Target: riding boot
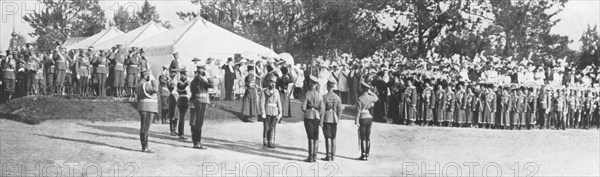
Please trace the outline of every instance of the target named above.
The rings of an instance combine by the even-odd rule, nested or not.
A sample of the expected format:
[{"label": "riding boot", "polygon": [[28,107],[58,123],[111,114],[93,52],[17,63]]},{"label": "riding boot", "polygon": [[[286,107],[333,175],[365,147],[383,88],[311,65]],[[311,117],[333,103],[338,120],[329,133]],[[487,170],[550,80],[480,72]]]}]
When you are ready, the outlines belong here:
[{"label": "riding boot", "polygon": [[266,149],[268,146],[268,142],[267,138],[263,138],[263,149]]},{"label": "riding boot", "polygon": [[313,140],[309,139],[308,140],[308,156],[306,160],[304,161],[307,162],[311,162],[313,161],[312,157],[313,159]]},{"label": "riding boot", "polygon": [[316,162],[316,157],[318,153],[318,140],[313,140],[313,149],[312,162]]},{"label": "riding boot", "polygon": [[331,141],[330,148],[330,152],[331,158],[330,156],[330,161],[334,161],[334,159],[336,151],[336,145],[335,138],[331,138],[330,141]]},{"label": "riding boot", "polygon": [[366,144],[364,140],[359,141],[361,142],[361,157],[360,155],[359,160],[366,160],[365,156],[366,148]]},{"label": "riding boot", "polygon": [[176,131],[177,123],[178,123],[177,119],[174,119],[170,121],[170,128],[171,136],[177,136],[177,133],[174,131]]},{"label": "riding boot", "polygon": [[330,159],[330,143],[329,138],[325,138],[326,152],[326,157],[321,159],[321,160],[325,161],[329,161]]},{"label": "riding boot", "polygon": [[365,157],[365,161],[369,161],[368,160],[370,149],[370,140],[366,140],[365,142],[366,144],[365,148],[366,146]]}]

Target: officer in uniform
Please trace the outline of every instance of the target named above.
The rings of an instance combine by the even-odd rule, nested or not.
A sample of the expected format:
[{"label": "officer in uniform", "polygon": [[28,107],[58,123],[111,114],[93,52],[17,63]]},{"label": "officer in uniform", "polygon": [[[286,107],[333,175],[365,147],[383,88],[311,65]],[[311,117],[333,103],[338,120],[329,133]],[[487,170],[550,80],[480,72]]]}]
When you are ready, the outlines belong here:
[{"label": "officer in uniform", "polygon": [[304,161],[309,162],[316,162],[316,155],[318,151],[318,143],[320,119],[320,111],[324,110],[324,104],[322,98],[318,92],[317,89],[319,78],[318,78],[310,74],[310,84],[309,89],[306,93],[305,99],[301,105],[301,109],[304,113],[304,125],[308,140],[308,158]]},{"label": "officer in uniform", "polygon": [[213,82],[211,78],[206,75],[205,69],[205,65],[197,65],[197,73],[192,81],[190,85],[191,98],[190,99],[194,106],[196,112],[190,119],[190,123],[192,134],[193,148],[198,149],[207,149],[201,145],[201,140],[202,128],[204,121],[207,106],[210,102],[208,91],[208,89],[213,87]]},{"label": "officer in uniform", "polygon": [[3,94],[6,101],[11,100],[15,90],[16,76],[16,68],[17,62],[8,51],[7,53],[7,58],[2,61],[3,79],[2,84],[3,82],[4,89],[3,87],[4,94]]},{"label": "officer in uniform", "polygon": [[106,81],[108,74],[108,68],[107,66],[108,62],[105,56],[105,55],[104,51],[100,50],[98,55],[93,57],[93,59],[91,63],[96,67],[95,70],[95,76],[97,80],[98,84],[98,88],[97,89],[100,96],[106,96],[106,86],[105,88]]},{"label": "officer in uniform", "polygon": [[55,94],[60,95],[58,94],[62,94],[63,87],[63,83],[65,82],[66,75],[66,71],[68,68],[66,55],[62,49],[62,48],[58,47],[57,48],[54,52],[53,59],[54,59],[55,67],[55,76],[54,74],[55,80],[54,84],[55,88]]},{"label": "officer in uniform", "polygon": [[[408,125],[412,125],[416,120],[417,116],[417,106],[418,96],[416,87],[413,84],[412,79],[408,79],[406,82],[407,86],[406,90],[404,91],[405,97],[405,102],[407,110],[406,115],[407,115],[406,120],[407,120],[406,124]],[[386,101],[384,100],[379,100],[382,101]],[[382,98],[381,96],[378,98]]]},{"label": "officer in uniform", "polygon": [[142,152],[152,153],[153,151],[148,148],[148,133],[150,126],[151,119],[157,114],[158,110],[158,102],[157,98],[158,86],[153,75],[150,73],[150,69],[143,72],[143,79],[139,85],[138,84],[137,91],[139,96],[137,100],[138,102],[138,110],[141,117],[140,139],[142,147]]},{"label": "officer in uniform", "polygon": [[90,63],[89,59],[84,55],[83,51],[79,51],[78,54],[77,60],[75,62],[76,73],[78,80],[79,93],[82,95],[86,95],[88,93],[86,93],[88,86],[89,73]]},{"label": "officer in uniform", "polygon": [[455,109],[456,111],[455,115],[456,115],[454,120],[456,125],[459,127],[462,127],[465,122],[466,114],[466,106],[467,100],[466,92],[463,85],[465,84],[463,82],[459,82],[458,88],[459,88],[455,95],[456,105]]},{"label": "officer in uniform", "polygon": [[528,114],[526,124],[527,122],[527,129],[530,130],[533,128],[535,128],[537,117],[536,119],[537,112],[536,114],[537,108],[537,102],[536,94],[537,94],[534,88],[530,87],[529,88],[528,87],[529,91],[527,102],[528,106],[527,113]]},{"label": "officer in uniform", "polygon": [[333,161],[335,155],[336,149],[336,145],[335,140],[337,132],[337,125],[339,121],[339,118],[342,114],[343,108],[341,103],[341,99],[332,89],[337,85],[337,81],[332,77],[330,77],[327,84],[328,93],[323,96],[323,101],[325,106],[325,110],[321,112],[321,124],[325,140],[326,148],[326,157],[321,160],[328,161]]},{"label": "officer in uniform", "polygon": [[512,96],[509,91],[509,87],[507,86],[506,86],[501,90],[503,90],[501,98],[500,110],[499,110],[501,114],[500,119],[500,121],[498,125],[501,129],[507,129],[508,126],[509,128],[510,122],[512,99],[513,101]]},{"label": "officer in uniform", "polygon": [[129,97],[135,97],[135,92],[133,91],[139,79],[138,76],[138,65],[140,62],[140,55],[138,52],[137,48],[133,47],[131,52],[129,56],[125,62],[125,65],[127,65],[127,74],[126,79],[127,77],[127,92],[129,92]]},{"label": "officer in uniform", "polygon": [[53,94],[55,90],[55,75],[54,77],[55,71],[55,62],[51,54],[47,53],[48,54],[44,57],[44,61],[45,75],[47,88],[46,93],[49,94]]},{"label": "officer in uniform", "polygon": [[281,119],[283,110],[282,104],[280,96],[280,92],[276,89],[277,77],[273,75],[268,75],[266,79],[268,86],[262,92],[259,105],[262,113],[263,123],[263,148],[275,148],[274,143],[276,126],[277,122]]},{"label": "officer in uniform", "polygon": [[423,102],[422,103],[423,110],[422,115],[422,125],[425,126],[429,124],[429,123],[433,121],[433,114],[435,102],[435,97],[434,92],[432,87],[431,87],[429,82],[425,82],[425,89],[423,90],[422,97]]},{"label": "officer in uniform", "polygon": [[369,110],[373,107],[374,103],[378,101],[378,96],[371,91],[372,87],[368,84],[364,82],[361,82],[362,88],[362,94],[358,97],[357,106],[357,113],[355,117],[355,124],[358,128],[359,134],[359,138],[361,146],[361,155],[358,160],[364,160],[364,161],[368,160],[369,155],[370,151],[370,137],[372,121],[372,115]]},{"label": "officer in uniform", "polygon": [[466,106],[465,108],[466,114],[465,123],[467,127],[472,127],[473,123],[474,116],[474,112],[473,110],[474,106],[473,101],[475,96],[472,90],[472,86],[467,86],[466,93],[465,98],[466,96],[465,102]]},{"label": "officer in uniform", "polygon": [[565,123],[563,115],[564,110],[565,106],[565,99],[563,95],[563,91],[560,89],[558,89],[556,93],[556,95],[553,101],[554,105],[554,119],[556,120],[557,124],[555,125],[556,129],[565,129],[565,127],[564,123]]},{"label": "officer in uniform", "polygon": [[115,97],[119,98],[123,97],[122,95],[124,84],[124,76],[125,70],[124,66],[125,52],[122,48],[122,45],[119,44],[115,50],[113,50],[109,57],[109,59],[114,61],[115,65],[113,69],[114,76],[113,79],[113,86],[115,89]]},{"label": "officer in uniform", "polygon": [[169,77],[168,66],[166,65],[162,67],[163,71],[163,72],[159,77],[159,92],[160,100],[161,120],[161,124],[166,124],[168,121],[170,117],[170,112],[169,99],[170,93],[173,87],[172,83],[170,75]]},{"label": "officer in uniform", "polygon": [[493,126],[494,122],[493,123],[495,110],[496,108],[495,103],[496,95],[492,90],[492,86],[491,84],[487,86],[487,90],[482,94],[486,95],[484,96],[484,100],[482,100],[483,104],[483,122],[482,122],[486,128],[489,128]]},{"label": "officer in uniform", "polygon": [[444,123],[445,121],[447,127],[452,127],[452,123],[453,125],[455,114],[454,116],[456,98],[455,95],[454,91],[453,90],[454,86],[452,83],[446,86],[445,99],[445,116]]},{"label": "officer in uniform", "polygon": [[445,119],[445,114],[446,102],[445,97],[446,99],[446,95],[441,82],[436,86],[438,87],[437,91],[435,95],[436,95],[435,116],[436,114],[435,119],[437,123],[437,126],[441,126]]},{"label": "officer in uniform", "polygon": [[177,100],[177,106],[179,110],[178,131],[179,140],[180,139],[186,139],[184,136],[185,119],[186,113],[187,113],[189,108],[188,90],[187,86],[188,87],[191,81],[187,79],[186,69],[182,68],[179,70],[181,71],[178,79],[177,86],[178,99]]},{"label": "officer in uniform", "polygon": [[537,105],[538,111],[537,109],[539,121],[538,119],[538,121],[540,126],[539,128],[542,129],[549,124],[548,119],[547,109],[548,109],[550,103],[550,99],[549,95],[548,90],[544,85],[541,89],[541,93],[538,95],[537,99],[538,107]]}]

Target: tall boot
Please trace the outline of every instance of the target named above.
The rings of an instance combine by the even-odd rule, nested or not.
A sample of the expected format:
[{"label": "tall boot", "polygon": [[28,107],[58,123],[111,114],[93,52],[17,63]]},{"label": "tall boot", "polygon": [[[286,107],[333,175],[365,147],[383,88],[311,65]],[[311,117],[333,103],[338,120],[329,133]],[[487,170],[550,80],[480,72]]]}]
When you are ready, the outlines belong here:
[{"label": "tall boot", "polygon": [[313,141],[310,139],[308,139],[308,156],[306,160],[304,161],[307,162],[313,162]]},{"label": "tall boot", "polygon": [[330,140],[329,138],[325,138],[326,152],[326,157],[321,159],[321,160],[326,161],[330,161],[331,158],[330,153],[331,155],[330,146],[331,148]]},{"label": "tall boot", "polygon": [[365,142],[366,144],[365,148],[366,147],[365,151],[366,149],[365,154],[365,161],[369,161],[368,160],[370,149],[370,140],[366,140]]},{"label": "tall boot", "polygon": [[313,140],[313,149],[312,162],[316,162],[317,157],[316,159],[316,157],[318,153],[318,140]]},{"label": "tall boot", "polygon": [[364,140],[359,141],[361,142],[361,157],[360,155],[359,160],[366,160],[365,154],[366,150],[366,144]]},{"label": "tall boot", "polygon": [[266,149],[268,146],[268,142],[267,138],[263,138],[263,149]]},{"label": "tall boot", "polygon": [[275,142],[274,141],[275,137],[274,139],[275,134],[275,130],[273,127],[272,129],[268,135],[269,136],[268,145],[269,148],[275,148],[275,144],[274,146]]},{"label": "tall boot", "polygon": [[331,138],[330,141],[331,141],[330,148],[330,154],[331,156],[330,161],[334,161],[334,159],[336,152],[336,145],[335,138]]},{"label": "tall boot", "polygon": [[178,121],[176,120],[178,119],[174,119],[170,121],[170,128],[171,136],[176,136],[179,135],[175,132],[177,125]]}]

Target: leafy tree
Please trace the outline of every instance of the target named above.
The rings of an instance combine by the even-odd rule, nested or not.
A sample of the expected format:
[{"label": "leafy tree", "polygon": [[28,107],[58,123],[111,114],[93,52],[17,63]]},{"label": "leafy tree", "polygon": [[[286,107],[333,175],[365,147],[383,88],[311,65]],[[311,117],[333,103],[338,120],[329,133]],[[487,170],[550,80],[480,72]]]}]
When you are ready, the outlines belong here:
[{"label": "leafy tree", "polygon": [[137,28],[140,26],[140,19],[133,15],[124,8],[124,6],[120,6],[116,12],[113,18],[114,24],[118,29],[124,32],[128,32]]},{"label": "leafy tree", "polygon": [[593,64],[599,67],[600,63],[600,34],[598,30],[598,26],[596,25],[592,27],[588,25],[588,28],[584,32],[580,40],[582,43],[582,45],[580,49],[581,55],[579,62],[580,67],[581,66],[585,66]]},{"label": "leafy tree", "polygon": [[99,32],[105,28],[105,15],[99,4],[99,0],[45,0],[40,2],[44,4],[44,7],[41,11],[37,11],[32,14],[28,15],[22,18],[33,27],[35,32],[28,34],[33,37],[37,37],[37,44],[40,49],[45,50],[53,50],[57,43],[62,43],[68,37],[85,37],[93,35]]}]

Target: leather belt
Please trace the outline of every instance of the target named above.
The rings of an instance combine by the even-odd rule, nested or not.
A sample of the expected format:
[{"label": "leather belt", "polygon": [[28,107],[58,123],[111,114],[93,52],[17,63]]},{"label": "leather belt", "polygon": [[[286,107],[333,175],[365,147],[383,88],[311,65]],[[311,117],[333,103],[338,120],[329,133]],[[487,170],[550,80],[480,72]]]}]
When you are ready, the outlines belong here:
[{"label": "leather belt", "polygon": [[115,65],[119,66],[123,66],[123,64],[122,63],[118,63]]},{"label": "leather belt", "polygon": [[107,66],[103,64],[99,64],[98,67],[105,67]]},{"label": "leather belt", "polygon": [[14,71],[14,69],[6,69],[3,71]]},{"label": "leather belt", "polygon": [[129,65],[129,67],[139,67],[136,65]]}]

